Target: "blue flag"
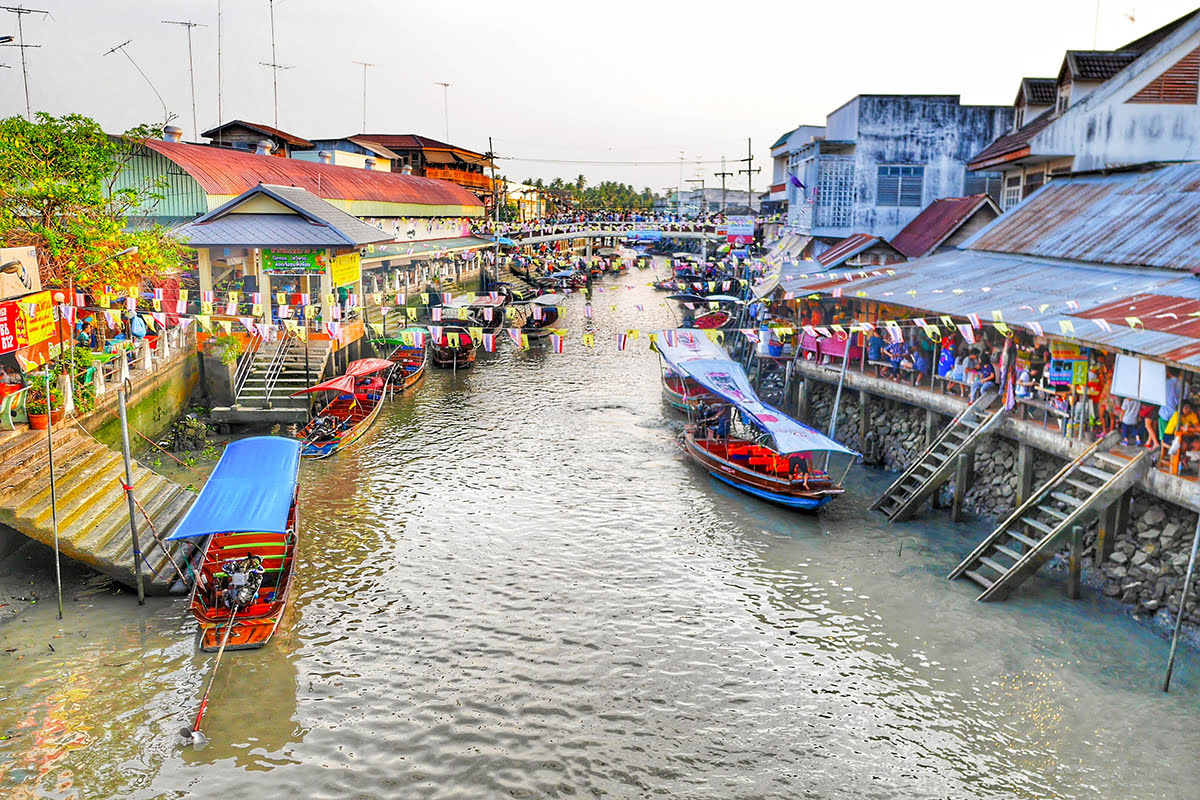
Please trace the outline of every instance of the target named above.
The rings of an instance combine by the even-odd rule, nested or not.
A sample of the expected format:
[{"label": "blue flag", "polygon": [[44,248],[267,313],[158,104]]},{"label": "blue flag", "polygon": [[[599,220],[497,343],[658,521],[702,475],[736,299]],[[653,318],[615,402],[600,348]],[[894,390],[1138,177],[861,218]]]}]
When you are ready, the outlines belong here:
[{"label": "blue flag", "polygon": [[789,179],[791,184],[802,191],[806,190],[806,186],[800,181],[798,177],[794,175],[789,175]]}]

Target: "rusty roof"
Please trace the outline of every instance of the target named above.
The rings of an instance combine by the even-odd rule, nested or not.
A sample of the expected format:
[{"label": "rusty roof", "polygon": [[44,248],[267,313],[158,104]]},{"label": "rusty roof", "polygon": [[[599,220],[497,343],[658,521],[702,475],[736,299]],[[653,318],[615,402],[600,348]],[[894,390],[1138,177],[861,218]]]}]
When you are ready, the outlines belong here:
[{"label": "rusty roof", "polygon": [[1147,171],[1053,179],[1015,208],[997,219],[966,244],[969,249],[1013,253],[1104,264],[1142,266],[1191,271],[1200,268],[1200,162],[1161,167]]},{"label": "rusty roof", "polygon": [[1021,86],[1019,90],[1018,101],[1023,94],[1027,104],[1049,106],[1055,105],[1057,97],[1057,80],[1053,78],[1034,78],[1026,77],[1022,79]]},{"label": "rusty roof", "polygon": [[[888,242],[880,237],[864,233],[855,233],[838,242],[817,256],[817,261],[825,268],[837,267],[849,259],[877,245],[882,245],[888,249],[895,250]],[[896,255],[901,255],[898,251]]]},{"label": "rusty roof", "polygon": [[1001,213],[999,209],[987,194],[978,194],[973,196],[938,199],[928,206],[891,240],[891,245],[902,254],[910,258],[917,258],[930,254],[978,211],[983,208],[990,206],[997,216]]},{"label": "rusty roof", "polygon": [[1034,136],[1049,125],[1055,118],[1054,108],[1050,108],[1017,130],[1003,135],[994,141],[967,164],[970,170],[979,170],[999,162],[1011,160],[1027,154],[1030,142]]},{"label": "rusty roof", "polygon": [[232,120],[202,133],[202,137],[213,139],[219,138],[219,134],[234,126],[240,126],[268,137],[280,140],[292,146],[302,148],[313,148],[313,143],[300,137],[260,123],[253,123],[242,120]]},{"label": "rusty roof", "polygon": [[422,135],[412,134],[373,134],[361,133],[352,138],[375,142],[391,150],[443,150],[465,154],[479,158],[483,158],[484,154],[465,148],[439,141]]},{"label": "rusty roof", "polygon": [[482,207],[481,201],[468,191],[454,183],[388,172],[372,171],[254,154],[228,148],[148,140],[143,144],[176,164],[197,181],[208,195],[236,196],[260,184],[296,186],[326,200],[369,201],[421,205],[462,207],[465,214]]}]

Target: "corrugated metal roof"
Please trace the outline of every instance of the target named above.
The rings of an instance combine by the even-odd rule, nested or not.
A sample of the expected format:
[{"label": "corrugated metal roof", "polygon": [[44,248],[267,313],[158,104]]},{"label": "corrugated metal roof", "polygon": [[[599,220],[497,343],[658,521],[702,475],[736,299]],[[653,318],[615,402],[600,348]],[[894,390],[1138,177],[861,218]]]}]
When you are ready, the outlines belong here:
[{"label": "corrugated metal roof", "polygon": [[[259,185],[175,231],[176,235],[194,246],[308,246],[347,247],[395,240],[391,236],[297,187]],[[255,196],[267,196],[291,209],[295,213],[234,213],[237,208]]]},{"label": "corrugated metal roof", "polygon": [[[969,314],[976,314],[989,324],[998,310],[1007,325],[1034,330],[1028,323],[1039,323],[1047,335],[1200,367],[1200,342],[1189,325],[1174,326],[1162,321],[1180,322],[1191,312],[1200,313],[1200,280],[1164,270],[1121,268],[1095,264],[1069,264],[1025,255],[956,250],[883,269],[813,274],[814,264],[785,265],[779,287],[791,295],[840,292],[841,296],[878,301],[914,309],[914,316],[949,315],[962,320]],[[1146,327],[1131,328],[1124,317],[1138,317]],[[1059,322],[1069,321],[1075,334],[1063,336]],[[1102,317],[1112,330],[1106,330],[1094,321]],[[1137,306],[1132,313],[1119,313],[1131,305]],[[1175,313],[1177,320],[1155,315]],[[1149,300],[1153,297],[1170,298],[1170,302]]]},{"label": "corrugated metal roof", "polygon": [[187,172],[209,195],[236,196],[260,184],[298,186],[319,197],[332,200],[371,201],[405,204],[461,207],[465,214],[478,213],[483,203],[471,193],[454,183],[387,172],[371,171],[254,154],[227,148],[147,140],[145,146],[161,154]]},{"label": "corrugated metal roof", "polygon": [[1057,179],[1048,183],[1017,207],[1000,217],[966,244],[967,248],[1117,265],[1136,265],[1188,270],[1200,267],[1200,163],[1169,166],[1145,172]]},{"label": "corrugated metal roof", "polygon": [[1000,211],[986,193],[966,197],[938,199],[929,205],[890,241],[892,246],[909,258],[918,258],[929,254],[950,236],[979,210],[990,205],[998,216]]},{"label": "corrugated metal roof", "polygon": [[[484,154],[417,134],[370,134],[362,133],[353,138],[376,142],[392,150],[443,150],[475,157],[479,159],[484,159]],[[486,162],[489,166],[491,162]]]},{"label": "corrugated metal roof", "polygon": [[1056,117],[1052,108],[1045,111],[1037,117],[1014,132],[1007,133],[994,141],[967,164],[969,169],[976,170],[1000,160],[1005,160],[1004,156],[1020,153],[1026,149],[1034,136],[1049,125]]},{"label": "corrugated metal roof", "polygon": [[260,133],[269,138],[275,138],[295,147],[310,148],[314,146],[312,142],[290,133],[259,123],[252,123],[241,120],[233,120],[201,133],[202,137],[212,139],[220,138],[219,134],[234,126],[239,126]]},{"label": "corrugated metal roof", "polygon": [[823,267],[830,268],[838,266],[853,257],[877,245],[881,245],[893,250],[892,246],[880,237],[864,233],[856,233],[838,242],[817,256],[817,260]]}]

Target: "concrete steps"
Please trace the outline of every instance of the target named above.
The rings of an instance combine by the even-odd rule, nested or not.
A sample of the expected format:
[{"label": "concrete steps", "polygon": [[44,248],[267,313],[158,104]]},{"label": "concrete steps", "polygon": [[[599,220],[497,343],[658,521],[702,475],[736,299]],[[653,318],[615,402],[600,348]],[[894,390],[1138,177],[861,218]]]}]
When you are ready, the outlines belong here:
[{"label": "concrete steps", "polygon": [[[53,515],[57,516],[61,554],[91,566],[127,586],[136,586],[128,507],[122,484],[124,473],[122,457],[69,423],[54,431],[55,504],[52,515],[49,479],[49,458],[44,431],[20,431],[0,440],[0,521],[42,544],[53,546]],[[168,535],[193,501],[194,494],[137,463],[133,469],[135,496],[145,509],[161,537]],[[166,553],[154,541],[154,534],[139,511],[137,519],[140,546],[151,568],[142,570],[147,593],[165,594],[177,580],[177,573],[168,563]],[[170,546],[178,564],[191,549],[191,544]]]},{"label": "concrete steps", "polygon": [[[234,424],[273,423],[302,423],[308,420],[310,398],[306,396],[290,397],[292,393],[322,380],[333,346],[326,341],[308,343],[306,359],[304,342],[292,341],[288,343],[270,343],[261,347],[233,407],[214,407],[210,413],[216,422]],[[288,350],[281,362],[281,367],[268,397],[267,374],[281,344],[287,344]]]}]

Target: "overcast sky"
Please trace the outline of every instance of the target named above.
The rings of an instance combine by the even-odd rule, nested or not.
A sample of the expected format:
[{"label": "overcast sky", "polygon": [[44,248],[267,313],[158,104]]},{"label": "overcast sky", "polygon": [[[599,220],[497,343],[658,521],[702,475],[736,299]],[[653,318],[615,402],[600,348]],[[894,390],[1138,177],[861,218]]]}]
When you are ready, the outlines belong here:
[{"label": "overcast sky", "polygon": [[[307,138],[349,135],[362,128],[362,68],[352,62],[369,61],[367,127],[371,132],[420,133],[440,139],[446,136],[441,81],[449,82],[449,139],[462,146],[484,152],[492,135],[498,156],[589,161],[671,161],[675,167],[502,162],[501,171],[512,178],[586,175],[592,183],[611,178],[659,190],[678,184],[680,151],[686,158],[685,176],[718,186],[717,166],[694,162],[742,158],[751,137],[762,190],[769,180],[769,144],[798,123],[823,124],[826,114],[858,93],[960,94],[965,103],[1011,105],[1021,76],[1055,76],[1065,49],[1115,48],[1195,8],[1199,0],[1101,0],[1097,31],[1097,0],[1005,0],[999,3],[956,0],[890,0],[695,2],[653,0],[584,2],[381,0],[275,0],[277,62],[294,68],[279,71],[279,127]],[[29,0],[25,5],[52,13],[25,17],[25,41],[42,47],[27,50],[33,110],[87,113],[112,132],[164,117],[154,92],[121,53],[101,54],[131,38],[126,51],[150,78],[189,141],[193,136],[185,30],[162,20],[191,20],[208,26],[193,30],[198,122],[201,132],[217,123],[217,0]],[[269,0],[223,0],[223,118],[273,123],[270,59]],[[0,56],[0,116],[25,113],[19,52],[5,47]],[[0,33],[17,33],[14,15],[0,13]]]}]

